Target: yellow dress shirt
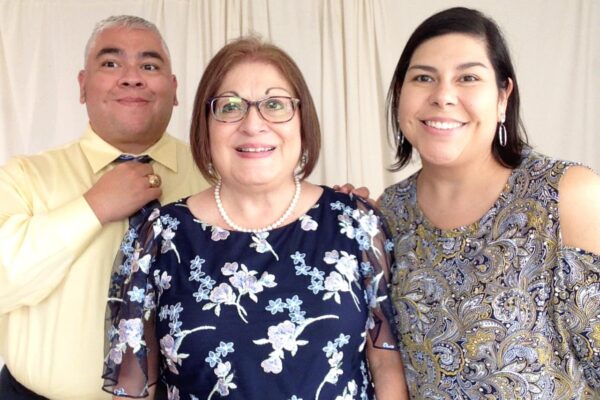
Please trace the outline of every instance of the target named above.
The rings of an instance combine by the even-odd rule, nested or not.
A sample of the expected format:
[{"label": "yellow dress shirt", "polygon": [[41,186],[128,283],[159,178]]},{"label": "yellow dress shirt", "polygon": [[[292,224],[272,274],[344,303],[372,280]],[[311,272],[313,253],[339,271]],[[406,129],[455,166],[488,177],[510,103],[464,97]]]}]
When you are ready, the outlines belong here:
[{"label": "yellow dress shirt", "polygon": [[[29,389],[48,398],[66,400],[109,399],[109,395],[101,391],[104,350],[104,319],[109,280],[114,258],[128,224],[125,220],[102,226],[82,195],[112,166],[112,161],[122,153],[104,141],[89,128],[80,140],[64,147],[28,157],[15,157],[0,169],[0,355],[15,378]],[[166,133],[160,141],[143,153],[152,156],[154,171],[162,177],[163,194],[160,200],[163,205],[206,188],[207,184],[195,166],[188,146]]]}]

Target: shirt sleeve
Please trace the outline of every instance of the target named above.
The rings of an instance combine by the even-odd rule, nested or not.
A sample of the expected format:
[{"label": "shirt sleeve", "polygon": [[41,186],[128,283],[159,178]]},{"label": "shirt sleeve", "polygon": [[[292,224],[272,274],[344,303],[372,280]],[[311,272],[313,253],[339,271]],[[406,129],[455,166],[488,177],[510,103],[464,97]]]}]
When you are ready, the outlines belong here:
[{"label": "shirt sleeve", "polygon": [[590,388],[594,389],[596,394],[600,393],[600,321],[599,317],[600,303],[600,256],[577,248],[562,248],[559,254],[559,268],[556,274],[556,285],[555,294],[557,301],[556,313],[558,322],[558,329],[561,334],[569,338],[568,342],[570,349],[576,356],[583,372],[583,377]]},{"label": "shirt sleeve", "polygon": [[156,299],[160,291],[169,287],[169,280],[161,281],[161,276],[151,276],[152,267],[160,250],[160,226],[159,209],[154,209],[144,224],[137,229],[132,228],[126,233],[115,261],[108,296],[106,323],[105,359],[103,375],[104,381],[103,390],[118,396],[138,398],[147,396],[149,387],[156,383],[158,367],[158,344],[155,335]]},{"label": "shirt sleeve", "polygon": [[61,283],[71,266],[102,228],[100,223],[82,195],[74,195],[72,199],[51,209],[40,211],[39,202],[48,196],[53,196],[53,192],[39,193],[27,171],[26,165],[21,159],[14,159],[0,170],[0,315],[21,307],[34,305],[41,301]]},{"label": "shirt sleeve", "polygon": [[357,200],[358,224],[356,232],[356,238],[362,251],[362,258],[360,266],[360,270],[364,283],[369,310],[369,314],[367,322],[367,328],[374,347],[381,349],[397,350],[397,337],[395,329],[395,313],[389,293],[393,263],[393,243],[389,238],[383,216],[365,201]]}]

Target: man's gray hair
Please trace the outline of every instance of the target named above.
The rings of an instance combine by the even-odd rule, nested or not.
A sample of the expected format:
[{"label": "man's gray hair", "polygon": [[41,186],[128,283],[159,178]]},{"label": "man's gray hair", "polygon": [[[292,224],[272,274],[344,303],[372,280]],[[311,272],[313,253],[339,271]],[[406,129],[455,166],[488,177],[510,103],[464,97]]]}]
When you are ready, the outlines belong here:
[{"label": "man's gray hair", "polygon": [[167,55],[169,64],[170,64],[170,53],[167,45],[155,24],[141,17],[128,15],[119,15],[115,16],[111,16],[100,21],[96,24],[86,45],[84,55],[84,64],[86,66],[89,53],[94,45],[99,34],[107,29],[114,28],[141,29],[150,31],[156,34],[160,39],[163,49]]}]

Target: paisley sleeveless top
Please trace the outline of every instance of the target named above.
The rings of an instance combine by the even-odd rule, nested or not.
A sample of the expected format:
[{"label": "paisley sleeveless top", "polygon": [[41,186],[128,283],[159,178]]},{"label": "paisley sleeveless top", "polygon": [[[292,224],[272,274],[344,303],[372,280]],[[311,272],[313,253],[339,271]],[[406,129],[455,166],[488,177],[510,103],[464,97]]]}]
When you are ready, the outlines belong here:
[{"label": "paisley sleeveless top", "polygon": [[491,209],[476,223],[450,230],[440,230],[429,222],[418,207],[416,195],[416,174],[386,189],[381,204],[395,242],[396,267],[392,295],[398,314],[397,327],[412,399],[585,399],[600,398],[600,256],[580,249],[565,247],[561,241],[559,212],[559,180],[572,163],[552,159],[527,149],[521,166],[513,170],[505,188]]}]

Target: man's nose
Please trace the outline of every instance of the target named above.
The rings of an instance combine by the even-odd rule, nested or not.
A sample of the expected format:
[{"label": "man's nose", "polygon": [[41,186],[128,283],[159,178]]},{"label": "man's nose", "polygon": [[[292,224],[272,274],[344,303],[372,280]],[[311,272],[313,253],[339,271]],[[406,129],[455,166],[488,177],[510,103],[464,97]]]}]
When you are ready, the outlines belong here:
[{"label": "man's nose", "polygon": [[135,87],[140,88],[145,86],[145,81],[140,73],[140,70],[136,67],[125,67],[123,70],[123,74],[120,78],[118,84],[125,87]]}]

